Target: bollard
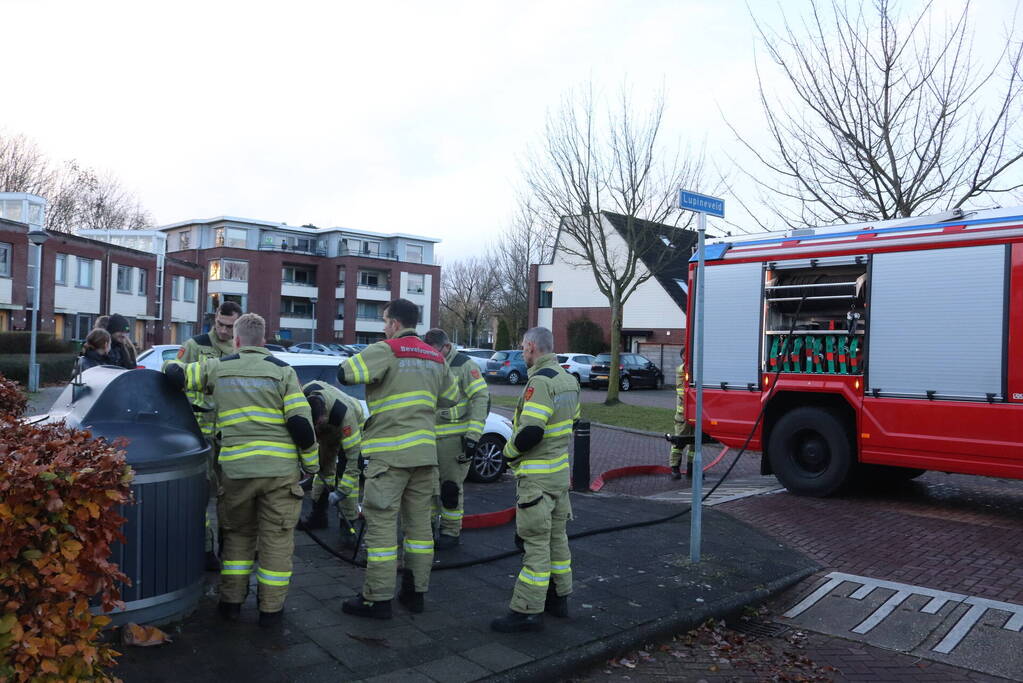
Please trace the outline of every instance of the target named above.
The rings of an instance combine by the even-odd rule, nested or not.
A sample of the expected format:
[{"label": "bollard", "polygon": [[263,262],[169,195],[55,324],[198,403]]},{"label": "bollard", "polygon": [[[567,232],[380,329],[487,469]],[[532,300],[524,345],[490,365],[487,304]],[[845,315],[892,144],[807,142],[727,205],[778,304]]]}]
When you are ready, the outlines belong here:
[{"label": "bollard", "polygon": [[572,473],[573,491],[589,491],[591,479],[590,470],[590,423],[586,421],[579,421],[574,431],[574,452]]}]

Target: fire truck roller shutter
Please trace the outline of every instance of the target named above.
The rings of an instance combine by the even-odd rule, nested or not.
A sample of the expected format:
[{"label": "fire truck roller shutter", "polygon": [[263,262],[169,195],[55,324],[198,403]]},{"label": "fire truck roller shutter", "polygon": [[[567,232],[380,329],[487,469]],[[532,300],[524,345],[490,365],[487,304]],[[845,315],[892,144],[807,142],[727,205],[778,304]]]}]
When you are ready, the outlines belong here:
[{"label": "fire truck roller shutter", "polygon": [[997,400],[1003,399],[1003,382],[1007,245],[993,245],[878,254],[874,256],[871,277],[867,378],[869,390],[878,389],[881,396],[928,397],[928,391],[936,399],[983,400],[990,394]]},{"label": "fire truck roller shutter", "polygon": [[733,388],[746,390],[749,384],[759,385],[762,300],[762,290],[764,282],[762,263],[723,264],[706,266],[704,340],[704,364],[703,385],[718,388],[724,383]]}]

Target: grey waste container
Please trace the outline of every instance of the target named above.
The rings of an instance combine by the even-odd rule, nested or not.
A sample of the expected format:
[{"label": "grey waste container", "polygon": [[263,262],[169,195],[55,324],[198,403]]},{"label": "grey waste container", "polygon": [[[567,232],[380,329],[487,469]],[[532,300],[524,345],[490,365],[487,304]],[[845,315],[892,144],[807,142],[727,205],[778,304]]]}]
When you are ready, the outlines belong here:
[{"label": "grey waste container", "polygon": [[150,370],[126,370],[105,365],[84,370],[76,382],[68,386],[54,404],[45,421],[66,421],[68,425],[90,430],[93,434],[111,440],[121,437],[127,439],[127,461],[135,473],[132,488],[135,504],[122,506],[119,511],[127,520],[122,529],[126,542],[114,545],[111,558],[130,579],[132,584],[120,586],[124,609],[110,613],[113,626],[129,622],[157,624],[180,619],[195,609],[203,589],[205,514],[208,499],[207,460],[210,448],[198,428],[190,406],[182,393],[170,387],[161,373]]}]

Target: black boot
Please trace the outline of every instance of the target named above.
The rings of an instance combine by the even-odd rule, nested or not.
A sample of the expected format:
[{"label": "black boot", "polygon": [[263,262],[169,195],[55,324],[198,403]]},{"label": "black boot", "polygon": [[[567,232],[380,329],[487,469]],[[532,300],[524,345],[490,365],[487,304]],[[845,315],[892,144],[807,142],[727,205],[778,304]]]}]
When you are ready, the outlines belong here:
[{"label": "black boot", "polygon": [[545,612],[559,618],[566,618],[569,616],[568,607],[568,596],[558,596],[552,581],[549,585],[545,603]]},{"label": "black boot", "polygon": [[312,508],[309,515],[300,521],[300,528],[307,530],[313,530],[324,529],[328,527],[327,513],[329,493],[324,489],[319,497],[313,500]]},{"label": "black boot", "polygon": [[220,561],[213,549],[205,552],[205,570],[211,572],[217,572],[221,571],[222,566]]},{"label": "black boot", "polygon": [[674,480],[680,480],[682,476],[680,471],[680,467],[677,465],[673,465],[671,468],[671,478]]},{"label": "black boot", "polygon": [[424,610],[424,599],[425,593],[416,591],[414,583],[414,577],[412,572],[408,570],[403,570],[402,577],[402,584],[398,596],[398,601],[410,611],[414,613],[422,613]]},{"label": "black boot", "polygon": [[365,600],[363,596],[360,594],[353,598],[346,601],[342,604],[342,610],[344,613],[362,617],[381,619],[388,619],[392,618],[392,608],[390,600],[374,602]]},{"label": "black boot", "polygon": [[448,550],[454,548],[459,545],[461,539],[457,536],[451,536],[440,532],[435,543],[435,550]]},{"label": "black boot", "polygon": [[506,633],[533,632],[538,632],[544,630],[543,614],[525,614],[512,611],[505,616],[495,619],[491,622],[491,629],[495,631]]},{"label": "black boot", "polygon": [[283,614],[283,609],[276,612],[269,612],[259,611],[259,626],[265,628],[276,627],[282,622]]},{"label": "black boot", "polygon": [[230,603],[222,601],[218,603],[218,610],[221,617],[225,620],[234,622],[240,620],[241,607],[241,603]]},{"label": "black boot", "polygon": [[686,478],[692,478],[693,474],[693,461],[687,461],[685,473]]}]

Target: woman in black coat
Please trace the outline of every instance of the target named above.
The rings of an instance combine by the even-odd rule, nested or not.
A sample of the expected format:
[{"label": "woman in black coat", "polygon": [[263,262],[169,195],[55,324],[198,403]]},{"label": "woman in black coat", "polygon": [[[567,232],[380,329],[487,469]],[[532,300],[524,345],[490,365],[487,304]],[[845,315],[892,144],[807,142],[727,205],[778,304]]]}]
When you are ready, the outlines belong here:
[{"label": "woman in black coat", "polygon": [[76,374],[89,368],[101,365],[111,365],[108,355],[111,344],[111,335],[106,330],[94,329],[89,334],[85,341],[81,354],[77,361],[75,372]]}]

